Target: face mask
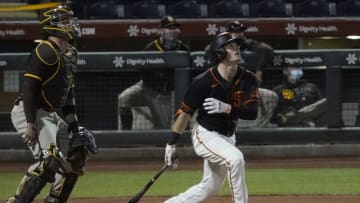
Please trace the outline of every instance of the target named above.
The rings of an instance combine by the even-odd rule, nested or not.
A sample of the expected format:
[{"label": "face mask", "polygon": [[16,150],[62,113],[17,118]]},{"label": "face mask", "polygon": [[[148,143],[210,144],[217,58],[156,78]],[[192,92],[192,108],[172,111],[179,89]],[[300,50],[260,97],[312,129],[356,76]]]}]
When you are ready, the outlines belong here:
[{"label": "face mask", "polygon": [[170,32],[163,33],[161,37],[162,41],[162,45],[167,49],[171,49],[176,46],[178,38],[178,32],[174,31]]},{"label": "face mask", "polygon": [[290,72],[289,78],[292,80],[298,80],[303,76],[303,72],[302,69],[292,69]]}]

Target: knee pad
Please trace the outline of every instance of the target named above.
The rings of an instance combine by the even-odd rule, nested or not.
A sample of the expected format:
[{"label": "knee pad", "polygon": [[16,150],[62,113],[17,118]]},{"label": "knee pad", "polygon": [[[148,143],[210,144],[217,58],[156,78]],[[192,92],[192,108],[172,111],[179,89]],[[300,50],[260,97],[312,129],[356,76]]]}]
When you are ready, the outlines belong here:
[{"label": "knee pad", "polygon": [[50,143],[49,148],[50,149],[44,150],[43,151],[43,156],[38,167],[31,173],[44,179],[48,182],[54,182],[55,178],[55,174],[59,169],[62,165],[65,162],[64,157],[60,150],[55,145],[51,144]]}]

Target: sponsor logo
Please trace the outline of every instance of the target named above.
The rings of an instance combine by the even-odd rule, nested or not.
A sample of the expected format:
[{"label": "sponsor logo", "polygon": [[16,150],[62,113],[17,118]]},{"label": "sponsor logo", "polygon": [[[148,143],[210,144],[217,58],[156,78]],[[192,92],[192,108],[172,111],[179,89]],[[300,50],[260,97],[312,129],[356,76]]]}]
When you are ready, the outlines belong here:
[{"label": "sponsor logo", "polygon": [[219,27],[218,29],[216,24],[208,24],[208,28],[207,26],[206,30],[210,36],[213,35],[217,35],[215,34],[219,31]]},{"label": "sponsor logo", "polygon": [[25,35],[25,31],[22,29],[8,29],[6,30],[0,30],[0,35],[1,37],[10,36],[23,36]]},{"label": "sponsor logo", "polygon": [[276,66],[281,66],[282,64],[283,59],[282,58],[280,55],[275,55],[273,59],[273,65]]},{"label": "sponsor logo", "polygon": [[356,63],[359,59],[356,55],[355,53],[349,53],[346,58],[345,60],[347,61],[348,65],[356,64]]},{"label": "sponsor logo", "polygon": [[284,58],[284,62],[287,64],[298,64],[315,63],[321,63],[323,62],[322,58],[318,56],[313,56],[315,57],[298,57],[294,58],[286,57]]},{"label": "sponsor logo", "polygon": [[95,27],[84,27],[82,28],[81,29],[81,35],[85,36],[88,35],[95,35],[96,33],[96,31]]},{"label": "sponsor logo", "polygon": [[193,61],[196,67],[203,67],[206,61],[204,58],[204,56],[196,56],[194,60]]},{"label": "sponsor logo", "polygon": [[297,31],[297,27],[296,27],[295,23],[288,23],[286,27],[285,26],[285,30],[286,30],[288,35],[295,35],[296,31]]},{"label": "sponsor logo", "polygon": [[141,34],[144,34],[149,36],[150,35],[158,34],[159,33],[159,29],[157,28],[141,28]]},{"label": "sponsor logo", "polygon": [[162,58],[154,58],[142,59],[140,58],[134,59],[128,58],[130,59],[126,59],[126,64],[129,65],[134,66],[138,65],[143,66],[153,64],[164,64],[165,62],[166,61]]},{"label": "sponsor logo", "polygon": [[113,61],[114,66],[115,64],[115,68],[120,67],[118,68],[122,68],[124,63],[125,63],[125,61],[122,56],[118,57],[117,55]]},{"label": "sponsor logo", "polygon": [[126,58],[125,60],[123,56],[116,56],[114,60],[113,61],[115,68],[121,68],[125,65],[134,66],[139,66],[154,65],[165,64],[165,60],[162,58],[149,58],[145,59],[139,58]]},{"label": "sponsor logo", "polygon": [[77,60],[77,64],[80,65],[86,65],[87,64],[85,59],[78,58],[80,59]]},{"label": "sponsor logo", "polygon": [[288,35],[295,35],[296,33],[297,32],[307,34],[320,33],[333,32],[337,32],[338,30],[338,28],[337,27],[332,25],[328,26],[321,25],[317,26],[312,26],[314,25],[308,26],[300,25],[298,26],[297,27],[295,23],[288,23],[284,30],[286,30]]},{"label": "sponsor logo", "polygon": [[140,32],[139,27],[138,29],[138,25],[130,25],[127,31],[128,32],[130,37],[137,37],[139,32]]}]

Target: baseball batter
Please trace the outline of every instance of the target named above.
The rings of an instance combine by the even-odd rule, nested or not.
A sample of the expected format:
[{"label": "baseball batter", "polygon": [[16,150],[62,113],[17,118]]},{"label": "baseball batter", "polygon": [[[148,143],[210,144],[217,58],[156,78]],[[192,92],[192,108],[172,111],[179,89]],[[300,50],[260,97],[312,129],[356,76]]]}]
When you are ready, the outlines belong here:
[{"label": "baseball batter", "polygon": [[[24,76],[24,82],[22,94],[17,99],[11,113],[12,122],[37,161],[28,168],[16,191],[15,195],[8,200],[9,203],[31,203],[47,182],[52,183],[50,194],[45,198],[44,203],[63,203],[67,201],[77,181],[78,176],[83,174],[86,161],[89,152],[96,153],[97,149],[94,138],[90,132],[83,127],[80,127],[77,119],[74,95],[74,76],[77,60],[78,52],[69,42],[74,39],[78,29],[73,17],[73,13],[67,6],[59,6],[41,14],[40,21],[44,35],[44,39],[36,47],[29,57]],[[61,150],[59,146],[59,140],[67,140],[71,145]],[[70,140],[69,130],[73,134]]]},{"label": "baseball batter", "polygon": [[172,128],[172,132],[166,145],[165,154],[165,163],[171,166],[175,165],[174,161],[176,149],[175,145],[179,137],[184,131],[193,113],[198,110],[197,122],[192,131],[192,138],[193,146],[197,155],[204,159],[203,178],[199,184],[193,186],[184,192],[167,200],[166,203],[197,203],[202,202],[211,196],[216,195],[223,183],[227,174],[233,202],[238,203],[247,203],[248,199],[248,194],[245,179],[245,164],[243,154],[235,145],[235,122],[238,118],[249,120],[255,120],[257,116],[259,97],[257,83],[255,75],[241,67],[238,62],[241,61],[240,52],[237,40],[228,31],[217,35],[212,41],[210,45],[209,54],[216,60],[216,65],[195,78],[183,99],[182,105],[177,113],[177,118]]}]

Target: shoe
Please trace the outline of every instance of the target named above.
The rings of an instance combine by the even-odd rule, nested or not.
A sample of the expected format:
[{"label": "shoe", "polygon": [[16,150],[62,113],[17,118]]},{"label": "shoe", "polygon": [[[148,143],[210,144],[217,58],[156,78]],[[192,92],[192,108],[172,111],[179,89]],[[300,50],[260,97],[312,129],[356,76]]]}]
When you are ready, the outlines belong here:
[{"label": "shoe", "polygon": [[11,197],[5,202],[8,203],[16,203],[16,201],[15,197]]}]

